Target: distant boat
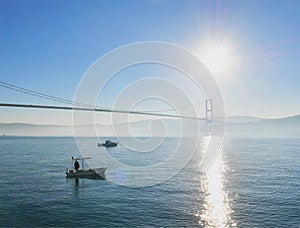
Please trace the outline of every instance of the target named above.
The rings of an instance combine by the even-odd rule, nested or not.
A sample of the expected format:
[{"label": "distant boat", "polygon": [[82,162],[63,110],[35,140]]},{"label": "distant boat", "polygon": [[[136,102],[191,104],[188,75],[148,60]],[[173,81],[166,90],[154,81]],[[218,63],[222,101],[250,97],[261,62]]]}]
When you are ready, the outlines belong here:
[{"label": "distant boat", "polygon": [[98,147],[113,147],[117,146],[118,143],[117,142],[113,142],[109,140],[105,140],[107,141],[104,143],[98,143]]},{"label": "distant boat", "polygon": [[105,173],[107,168],[102,168],[88,169],[84,169],[84,160],[89,159],[90,159],[90,157],[82,158],[73,158],[72,156],[72,160],[76,162],[77,161],[81,160],[82,165],[82,169],[74,170],[76,169],[67,169],[66,172],[66,177],[71,178],[84,178],[101,179],[105,179]]}]

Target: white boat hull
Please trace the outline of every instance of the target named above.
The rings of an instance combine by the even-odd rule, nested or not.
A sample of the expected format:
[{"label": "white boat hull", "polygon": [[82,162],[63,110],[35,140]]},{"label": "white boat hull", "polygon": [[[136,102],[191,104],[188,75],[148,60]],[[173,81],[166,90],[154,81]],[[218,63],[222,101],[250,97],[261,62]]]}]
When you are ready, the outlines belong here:
[{"label": "white boat hull", "polygon": [[66,173],[66,177],[73,178],[86,178],[101,179],[105,179],[105,172],[107,168],[95,168],[97,169],[82,170],[74,171],[76,170],[71,170],[67,169]]}]

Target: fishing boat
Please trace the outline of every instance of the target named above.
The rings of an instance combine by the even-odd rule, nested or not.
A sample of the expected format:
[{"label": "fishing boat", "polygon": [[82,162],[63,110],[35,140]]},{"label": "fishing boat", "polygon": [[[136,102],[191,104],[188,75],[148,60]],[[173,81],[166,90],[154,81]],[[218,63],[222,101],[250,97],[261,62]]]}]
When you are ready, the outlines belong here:
[{"label": "fishing boat", "polygon": [[106,140],[105,143],[98,143],[98,147],[113,147],[117,146],[118,143],[117,142],[113,142],[109,140]]},{"label": "fishing boat", "polygon": [[107,168],[102,168],[88,169],[84,169],[84,162],[86,159],[90,159],[90,157],[80,158],[74,158],[72,155],[72,159],[76,164],[76,162],[81,161],[82,169],[79,169],[79,165],[78,164],[78,169],[67,169],[66,172],[66,177],[71,178],[84,178],[101,179],[105,179],[105,172]]}]

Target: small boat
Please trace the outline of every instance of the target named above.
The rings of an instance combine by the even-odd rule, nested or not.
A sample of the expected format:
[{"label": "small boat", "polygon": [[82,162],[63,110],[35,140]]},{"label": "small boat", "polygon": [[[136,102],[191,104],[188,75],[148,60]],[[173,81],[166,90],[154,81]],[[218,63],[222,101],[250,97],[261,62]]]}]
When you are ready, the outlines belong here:
[{"label": "small boat", "polygon": [[105,172],[107,168],[102,168],[88,169],[84,169],[84,160],[89,159],[90,159],[90,157],[82,158],[73,158],[72,156],[72,160],[76,162],[77,161],[81,160],[82,165],[82,169],[74,170],[76,169],[70,170],[72,169],[67,169],[66,172],[66,177],[71,178],[84,178],[101,179],[105,179]]},{"label": "small boat", "polygon": [[113,147],[117,146],[118,143],[117,142],[113,142],[109,140],[106,140],[105,143],[98,143],[98,147]]}]

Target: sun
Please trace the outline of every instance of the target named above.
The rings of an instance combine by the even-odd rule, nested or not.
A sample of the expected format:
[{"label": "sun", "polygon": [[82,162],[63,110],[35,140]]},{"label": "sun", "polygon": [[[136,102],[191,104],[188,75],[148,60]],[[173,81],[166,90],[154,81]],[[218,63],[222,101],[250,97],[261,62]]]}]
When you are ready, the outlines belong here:
[{"label": "sun", "polygon": [[219,45],[221,46],[214,46],[207,49],[206,52],[204,52],[203,60],[210,70],[211,70],[216,73],[220,73],[225,72],[228,70],[230,64],[229,53],[228,47],[223,45]]},{"label": "sun", "polygon": [[234,49],[232,46],[223,42],[208,42],[198,51],[197,52],[197,56],[200,58],[210,71],[210,72],[218,78],[227,78],[227,79],[231,78],[234,74],[237,68],[238,64],[238,59]]}]

